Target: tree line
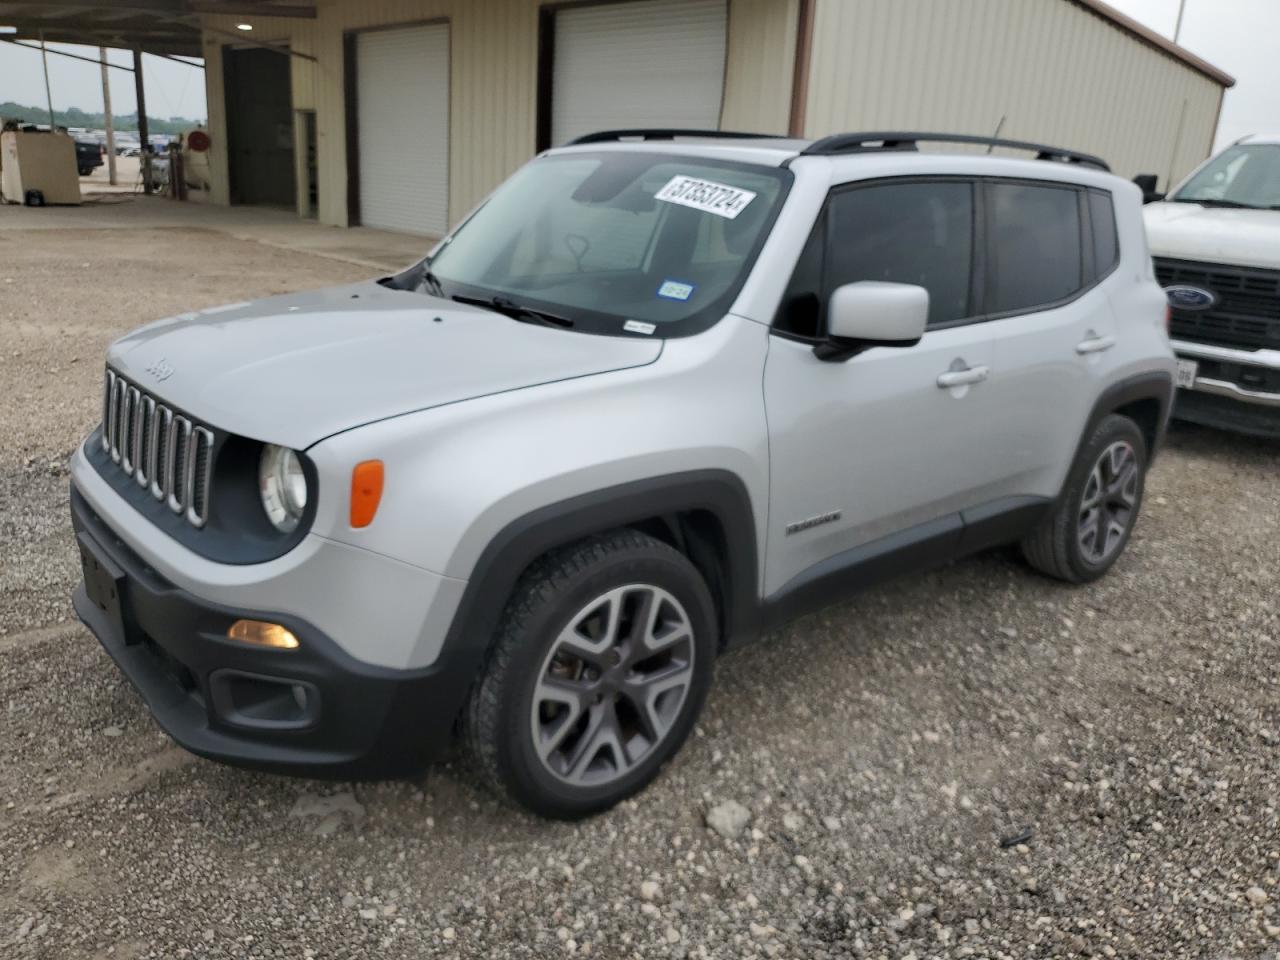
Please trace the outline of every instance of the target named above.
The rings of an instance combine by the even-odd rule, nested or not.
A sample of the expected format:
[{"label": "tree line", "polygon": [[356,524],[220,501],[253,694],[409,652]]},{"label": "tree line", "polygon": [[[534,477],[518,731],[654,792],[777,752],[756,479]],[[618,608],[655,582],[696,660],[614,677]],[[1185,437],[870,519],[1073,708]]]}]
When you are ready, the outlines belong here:
[{"label": "tree line", "polygon": [[[65,110],[54,110],[54,126],[100,129],[105,128],[105,115],[100,112],[87,112],[76,107],[71,107]],[[16,120],[23,123],[48,124],[49,116],[47,108],[21,105],[10,101],[0,102],[0,118]],[[161,118],[148,116],[148,133],[157,134],[176,135],[198,125],[204,125],[205,121],[179,117]],[[113,114],[113,128],[118,131],[133,132],[138,131],[137,112],[129,114]]]}]

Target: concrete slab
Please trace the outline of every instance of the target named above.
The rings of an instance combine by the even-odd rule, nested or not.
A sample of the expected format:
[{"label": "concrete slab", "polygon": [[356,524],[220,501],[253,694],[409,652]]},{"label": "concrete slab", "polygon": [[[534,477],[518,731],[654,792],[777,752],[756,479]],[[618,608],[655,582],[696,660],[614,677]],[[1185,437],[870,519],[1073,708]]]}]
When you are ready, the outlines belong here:
[{"label": "concrete slab", "polygon": [[121,230],[188,229],[211,230],[275,247],[366,266],[379,271],[399,269],[419,260],[435,241],[431,238],[405,235],[361,227],[337,228],[299,219],[292,210],[246,207],[225,207],[122,192],[110,193],[86,193],[81,206],[30,208],[14,205],[0,205],[0,232],[16,230],[101,229]]}]

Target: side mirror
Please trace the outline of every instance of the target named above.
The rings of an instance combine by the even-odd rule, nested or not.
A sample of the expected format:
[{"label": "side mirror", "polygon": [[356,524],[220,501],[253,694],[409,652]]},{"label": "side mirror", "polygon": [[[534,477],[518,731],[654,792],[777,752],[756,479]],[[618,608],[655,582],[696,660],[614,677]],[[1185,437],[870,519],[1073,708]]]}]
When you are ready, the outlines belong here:
[{"label": "side mirror", "polygon": [[929,312],[929,293],[925,288],[915,285],[874,281],[861,281],[841,286],[832,293],[828,311],[828,339],[815,348],[815,353],[821,360],[844,360],[866,349],[877,346],[908,347],[918,343],[925,331]]},{"label": "side mirror", "polygon": [[1158,174],[1138,174],[1133,181],[1143,193],[1143,204],[1164,200],[1165,194],[1158,192]]}]

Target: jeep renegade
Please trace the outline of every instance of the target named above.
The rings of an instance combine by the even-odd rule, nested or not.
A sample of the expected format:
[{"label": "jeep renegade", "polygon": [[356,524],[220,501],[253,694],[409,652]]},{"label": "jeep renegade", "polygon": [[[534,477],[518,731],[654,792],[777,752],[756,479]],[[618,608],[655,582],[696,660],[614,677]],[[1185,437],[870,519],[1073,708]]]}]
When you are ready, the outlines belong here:
[{"label": "jeep renegade", "polygon": [[1153,276],[1138,191],[1091,156],[1011,141],[978,141],[1037,158],[918,151],[917,141],[975,141],[943,134],[847,134],[813,142],[668,130],[593,135],[530,161],[415,266],[382,280],[187,313],[129,333],[108,350],[102,424],[73,455],[71,505],[85,572],[74,606],[173,738],[195,754],[255,768],[341,778],[394,775],[418,769],[458,739],[496,790],[544,815],[572,819],[606,808],[646,785],[691,732],[721,653],[862,585],[991,547],[1019,542],[1032,567],[1073,584],[1099,578],[1124,550],[1141,507],[1145,474],[1163,434],[1174,388],[1165,296]]}]

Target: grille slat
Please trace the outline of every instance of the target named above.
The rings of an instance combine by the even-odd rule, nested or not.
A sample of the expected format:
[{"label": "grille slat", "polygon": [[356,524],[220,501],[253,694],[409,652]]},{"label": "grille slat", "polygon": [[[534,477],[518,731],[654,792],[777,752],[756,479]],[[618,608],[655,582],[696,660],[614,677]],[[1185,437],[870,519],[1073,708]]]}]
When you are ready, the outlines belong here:
[{"label": "grille slat", "polygon": [[139,407],[139,413],[136,430],[137,434],[137,455],[135,463],[135,478],[141,487],[146,488],[153,474],[152,458],[153,440],[152,424],[155,418],[156,403],[152,397],[143,394]]},{"label": "grille slat", "polygon": [[102,448],[127,476],[132,476],[138,484],[195,527],[203,527],[207,522],[211,497],[214,433],[130,383],[109,369],[104,383],[103,404]]},{"label": "grille slat", "polygon": [[181,415],[174,415],[170,427],[168,467],[168,494],[166,500],[170,509],[179,514],[183,512],[187,502],[188,449],[191,432],[191,422]]},{"label": "grille slat", "polygon": [[121,450],[121,465],[127,475],[132,475],[137,461],[137,416],[140,406],[140,392],[135,386],[128,386],[125,393],[125,402],[121,417],[123,430],[120,446]]},{"label": "grille slat", "polygon": [[122,456],[121,451],[124,401],[127,385],[123,379],[116,377],[114,381],[112,401],[110,411],[111,444],[110,451],[112,460],[119,464]]},{"label": "grille slat", "polygon": [[103,404],[103,414],[102,447],[105,452],[110,452],[112,444],[113,418],[112,414],[114,402],[116,375],[109,369],[105,378]]},{"label": "grille slat", "polygon": [[166,406],[158,405],[154,426],[155,448],[153,471],[153,479],[150,490],[157,500],[164,500],[168,490],[168,464],[169,436],[172,417],[172,410]]},{"label": "grille slat", "polygon": [[1157,278],[1162,288],[1177,284],[1193,285],[1211,291],[1217,298],[1217,303],[1208,310],[1196,312],[1173,309],[1171,333],[1175,338],[1231,347],[1280,349],[1280,271],[1226,267],[1157,257],[1155,264]]},{"label": "grille slat", "polygon": [[212,462],[213,434],[205,428],[196,426],[191,437],[188,475],[189,493],[187,500],[187,520],[197,527],[203,526],[208,516],[208,499],[211,476]]}]

